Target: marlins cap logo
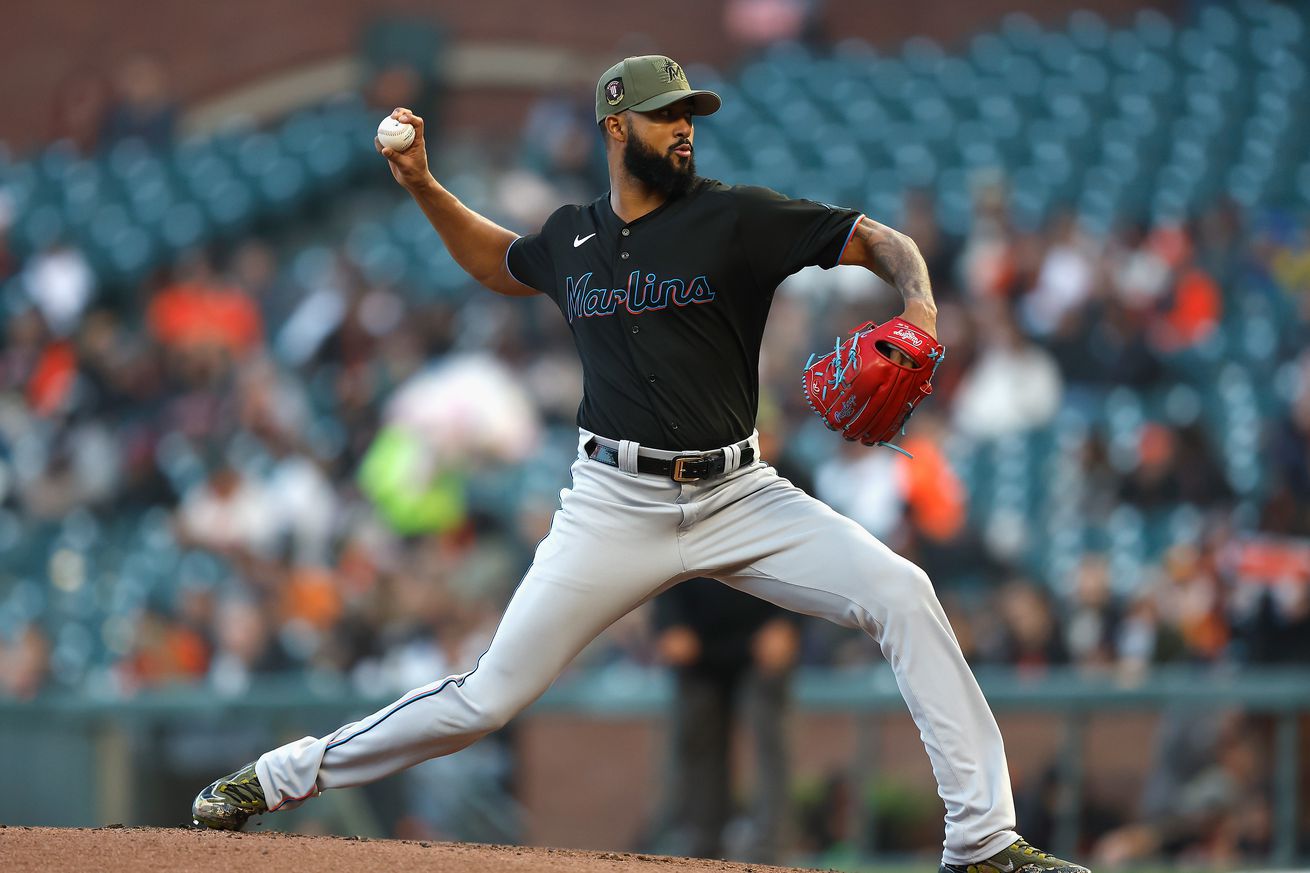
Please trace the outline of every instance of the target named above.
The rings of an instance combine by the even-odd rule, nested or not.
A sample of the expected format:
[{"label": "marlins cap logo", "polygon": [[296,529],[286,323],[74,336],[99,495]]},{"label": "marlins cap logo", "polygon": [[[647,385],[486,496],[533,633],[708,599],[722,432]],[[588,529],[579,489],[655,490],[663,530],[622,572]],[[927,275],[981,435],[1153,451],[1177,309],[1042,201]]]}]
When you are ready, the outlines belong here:
[{"label": "marlins cap logo", "polygon": [[660,72],[665,83],[672,83],[676,81],[686,82],[686,78],[685,74],[679,65],[670,59],[665,59],[659,66]]},{"label": "marlins cap logo", "polygon": [[611,79],[606,85],[604,89],[608,104],[613,106],[618,104],[624,99],[624,89],[622,77]]}]

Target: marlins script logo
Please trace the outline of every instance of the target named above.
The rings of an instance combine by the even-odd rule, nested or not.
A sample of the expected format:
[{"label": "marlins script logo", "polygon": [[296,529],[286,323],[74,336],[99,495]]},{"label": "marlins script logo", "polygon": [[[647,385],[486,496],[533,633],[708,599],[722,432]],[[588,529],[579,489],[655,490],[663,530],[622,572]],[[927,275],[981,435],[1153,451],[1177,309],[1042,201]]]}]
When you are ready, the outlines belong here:
[{"label": "marlins script logo", "polygon": [[689,283],[680,277],[661,281],[654,273],[648,273],[643,277],[640,270],[634,270],[629,274],[627,287],[614,289],[591,287],[592,272],[583,273],[576,281],[573,276],[566,277],[565,314],[571,324],[578,318],[613,316],[621,306],[632,316],[664,310],[671,305],[681,308],[694,304],[706,304],[715,300],[715,293],[711,288],[705,275],[696,276]]}]

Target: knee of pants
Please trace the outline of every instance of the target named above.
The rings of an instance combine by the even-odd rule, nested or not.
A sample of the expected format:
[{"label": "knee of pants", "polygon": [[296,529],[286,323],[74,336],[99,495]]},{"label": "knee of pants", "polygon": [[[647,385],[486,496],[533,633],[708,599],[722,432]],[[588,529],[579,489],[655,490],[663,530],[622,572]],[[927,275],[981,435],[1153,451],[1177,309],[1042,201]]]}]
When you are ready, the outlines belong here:
[{"label": "knee of pants", "polygon": [[900,559],[894,567],[893,571],[873,583],[873,596],[880,604],[888,619],[892,620],[924,611],[936,611],[937,599],[931,580],[923,570],[908,560]]},{"label": "knee of pants", "polygon": [[468,733],[479,735],[491,733],[504,727],[519,710],[507,702],[493,700],[481,705],[471,707],[465,727]]}]

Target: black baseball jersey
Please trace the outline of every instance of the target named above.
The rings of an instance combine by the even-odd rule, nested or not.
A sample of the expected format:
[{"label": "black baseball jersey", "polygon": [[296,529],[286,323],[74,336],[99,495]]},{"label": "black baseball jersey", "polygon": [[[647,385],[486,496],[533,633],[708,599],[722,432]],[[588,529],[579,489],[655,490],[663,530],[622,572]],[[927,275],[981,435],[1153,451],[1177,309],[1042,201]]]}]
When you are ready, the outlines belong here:
[{"label": "black baseball jersey", "polygon": [[753,431],[759,396],[758,358],[766,319],[776,287],[787,276],[810,264],[828,268],[837,264],[861,213],[806,200],[792,200],[765,188],[726,185],[711,179],[697,179],[691,190],[629,224],[618,219],[607,194],[585,206],[563,206],[548,218],[540,233],[517,239],[508,249],[505,262],[515,279],[552,297],[568,321],[583,365],[584,393],[577,424],[593,433],[671,450],[713,449],[745,438]]}]

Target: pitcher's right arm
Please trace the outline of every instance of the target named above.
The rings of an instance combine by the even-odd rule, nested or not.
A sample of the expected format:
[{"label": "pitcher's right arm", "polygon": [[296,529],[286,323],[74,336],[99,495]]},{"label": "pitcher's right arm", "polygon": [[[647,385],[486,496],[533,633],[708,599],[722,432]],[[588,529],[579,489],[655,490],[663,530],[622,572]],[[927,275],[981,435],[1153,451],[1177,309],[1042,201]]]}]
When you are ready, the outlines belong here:
[{"label": "pitcher's right arm", "polygon": [[423,120],[405,108],[396,108],[390,116],[415,128],[415,139],[405,151],[399,152],[384,146],[375,138],[375,148],[388,160],[393,177],[410,193],[459,265],[474,279],[492,291],[511,296],[528,296],[539,292],[515,280],[506,267],[506,251],[518,235],[470,209],[436,181],[429,169],[426,151]]}]

